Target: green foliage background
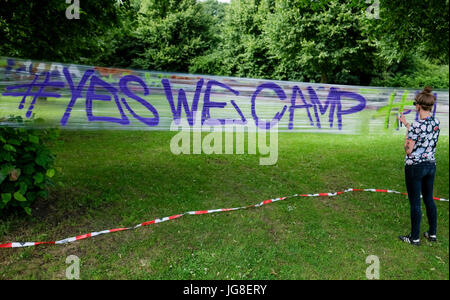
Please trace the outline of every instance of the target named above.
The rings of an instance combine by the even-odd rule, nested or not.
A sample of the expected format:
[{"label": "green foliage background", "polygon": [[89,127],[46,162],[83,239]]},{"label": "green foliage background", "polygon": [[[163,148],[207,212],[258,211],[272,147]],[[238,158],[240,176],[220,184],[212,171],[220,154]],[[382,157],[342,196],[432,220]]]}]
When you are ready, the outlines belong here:
[{"label": "green foliage background", "polygon": [[80,2],[81,15],[79,20],[69,20],[65,17],[66,3],[58,0],[36,1],[5,0],[0,3],[0,32],[3,42],[0,46],[0,54],[5,56],[152,70],[246,77],[344,84],[375,85],[422,88],[425,83],[437,88],[449,88],[448,70],[449,54],[448,0],[380,0],[378,18],[371,17],[367,12],[369,5],[365,0],[232,0],[229,4],[211,0],[202,1],[192,0],[107,0],[101,1],[85,0]]}]

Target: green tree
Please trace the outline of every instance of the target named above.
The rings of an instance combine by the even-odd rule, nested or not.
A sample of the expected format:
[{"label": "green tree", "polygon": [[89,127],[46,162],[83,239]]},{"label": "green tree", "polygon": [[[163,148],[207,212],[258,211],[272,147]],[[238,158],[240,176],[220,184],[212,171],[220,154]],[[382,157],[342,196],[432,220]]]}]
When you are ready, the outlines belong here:
[{"label": "green tree", "polygon": [[96,59],[98,64],[109,67],[129,67],[133,65],[133,59],[137,58],[139,54],[144,52],[145,46],[143,42],[137,37],[136,30],[139,24],[141,5],[142,0],[132,0],[123,4],[118,11],[118,25],[109,29],[102,38],[106,46]]},{"label": "green tree", "polygon": [[90,1],[80,1],[80,19],[66,19],[66,10],[69,5],[60,0],[39,1],[35,0],[24,1],[20,0],[2,0],[0,4],[0,34],[2,42],[0,46],[0,55],[18,57],[66,62],[81,62],[88,63],[107,46],[102,42],[102,37],[108,29],[118,23],[117,10],[120,3],[116,0]]},{"label": "green tree", "polygon": [[199,3],[204,7],[205,14],[208,15],[213,16],[214,19],[216,24],[220,26],[223,22],[225,18],[226,12],[226,8],[229,4],[225,2],[220,2],[216,0],[207,0]]},{"label": "green tree", "polygon": [[139,45],[139,51],[136,57],[132,59],[132,67],[157,70],[187,72],[192,59],[203,54],[210,48],[215,46],[216,41],[212,29],[213,20],[212,16],[206,15],[202,5],[195,0],[172,0],[168,1],[154,0],[141,1],[137,26],[132,34],[135,43]]},{"label": "green tree", "polygon": [[398,61],[410,53],[414,53],[419,51],[428,57],[442,63],[449,64],[449,0],[383,0],[380,4],[380,19],[369,19],[371,33],[378,42],[384,47],[383,55],[390,63],[395,57]]},{"label": "green tree", "polygon": [[219,46],[207,55],[196,59],[190,70],[196,72],[234,76],[306,81],[357,84],[369,84],[372,76],[376,71],[376,45],[368,38],[365,10],[367,6],[364,2],[329,0],[318,1],[304,0],[233,0],[227,8]]},{"label": "green tree", "polygon": [[269,54],[280,62],[276,65],[274,74],[276,78],[305,81],[356,84],[368,84],[374,71],[374,60],[375,48],[364,31],[365,16],[363,7],[357,2],[348,2],[335,0],[316,2],[313,6],[309,0],[298,1],[288,0],[277,0],[273,14],[269,16],[264,27],[264,36],[269,48]]},{"label": "green tree", "polygon": [[273,5],[273,0],[255,0],[239,1],[232,1],[226,9],[226,14],[222,26],[220,42],[217,48],[206,56],[197,58],[191,67],[191,71],[204,73],[245,77],[264,78],[269,78],[272,76],[276,62],[269,57],[268,52],[268,46],[264,39],[263,32],[264,23]]}]

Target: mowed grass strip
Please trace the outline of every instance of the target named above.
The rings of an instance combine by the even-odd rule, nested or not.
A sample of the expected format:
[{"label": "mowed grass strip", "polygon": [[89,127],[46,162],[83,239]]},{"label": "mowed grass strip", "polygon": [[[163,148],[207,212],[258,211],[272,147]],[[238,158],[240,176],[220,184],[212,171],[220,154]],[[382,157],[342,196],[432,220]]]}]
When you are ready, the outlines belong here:
[{"label": "mowed grass strip", "polygon": [[[399,242],[396,236],[409,232],[409,205],[406,196],[394,194],[355,192],[332,197],[294,198],[254,209],[197,216],[191,216],[130,231],[110,234],[61,246],[43,246],[19,249],[1,249],[0,254],[0,279],[65,279],[67,255],[76,255],[81,259],[81,279],[365,279],[366,257],[371,254],[380,257],[380,279],[449,279],[449,204],[438,202],[438,243],[432,244],[422,239],[422,246],[418,248]],[[405,191],[403,159],[403,135],[365,136],[283,133],[279,134],[278,162],[272,166],[259,166],[259,155],[173,155],[170,150],[170,141],[175,132],[103,131],[63,131],[59,140],[52,146],[57,156],[56,164],[60,171],[54,180],[58,183],[51,191],[49,199],[35,202],[32,217],[21,215],[2,216],[0,224],[0,242],[56,240],[95,231],[138,224],[142,222],[193,210],[225,208],[254,204],[267,199],[295,194],[341,191],[346,188],[375,188]],[[441,136],[437,151],[438,165],[435,186],[435,196],[449,198],[449,138]],[[427,230],[425,210],[421,230]]]}]

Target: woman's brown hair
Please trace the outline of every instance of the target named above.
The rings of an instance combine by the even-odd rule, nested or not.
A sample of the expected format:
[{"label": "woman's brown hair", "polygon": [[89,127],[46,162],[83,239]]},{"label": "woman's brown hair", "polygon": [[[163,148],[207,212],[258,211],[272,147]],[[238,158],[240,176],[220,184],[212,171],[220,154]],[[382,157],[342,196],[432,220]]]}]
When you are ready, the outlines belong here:
[{"label": "woman's brown hair", "polygon": [[421,108],[427,111],[431,111],[434,105],[435,101],[435,97],[432,93],[432,88],[428,86],[427,86],[416,96],[415,100],[416,104],[420,105]]}]

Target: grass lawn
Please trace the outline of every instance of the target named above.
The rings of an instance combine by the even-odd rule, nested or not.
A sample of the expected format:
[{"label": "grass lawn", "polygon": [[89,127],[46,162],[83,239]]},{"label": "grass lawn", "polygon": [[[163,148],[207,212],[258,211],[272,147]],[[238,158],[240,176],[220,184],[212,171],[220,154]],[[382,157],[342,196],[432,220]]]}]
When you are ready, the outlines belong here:
[{"label": "grass lawn", "polygon": [[[438,243],[432,244],[422,239],[421,247],[414,247],[400,242],[396,236],[408,233],[410,228],[408,199],[403,195],[363,192],[354,192],[333,197],[295,198],[254,209],[187,217],[134,230],[104,235],[70,244],[16,249],[0,249],[0,279],[65,279],[66,256],[77,255],[81,261],[81,279],[366,279],[366,256],[373,255],[380,257],[380,279],[449,279],[449,203],[438,202]],[[12,215],[0,218],[0,242],[57,240],[94,231],[133,225],[146,221],[188,211],[233,207],[254,204],[266,199],[300,193],[314,193],[340,191],[347,188],[375,188],[405,191],[403,160],[403,135],[352,136],[346,135],[284,133],[279,135],[279,153],[277,165],[259,166],[259,155],[173,155],[168,144],[174,132],[115,131],[63,131],[59,140],[53,146],[57,158],[56,165],[61,169],[54,180],[61,183],[52,189],[48,199],[37,201],[33,208],[33,217]],[[449,138],[441,136],[437,151],[438,166],[435,184],[435,196],[449,199]],[[421,230],[427,230],[425,210]]]}]

